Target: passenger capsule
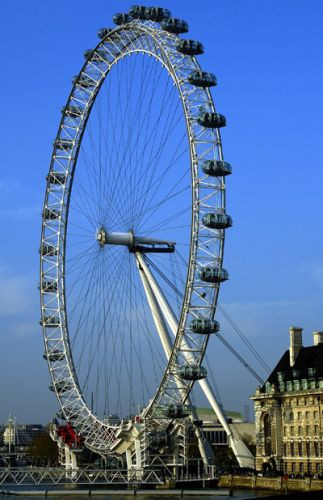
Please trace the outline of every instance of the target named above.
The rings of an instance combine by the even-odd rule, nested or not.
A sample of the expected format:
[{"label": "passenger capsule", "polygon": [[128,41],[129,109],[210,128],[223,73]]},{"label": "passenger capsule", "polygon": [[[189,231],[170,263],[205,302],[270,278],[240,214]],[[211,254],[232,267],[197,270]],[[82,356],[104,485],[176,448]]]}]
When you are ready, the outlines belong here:
[{"label": "passenger capsule", "polygon": [[64,113],[70,117],[75,118],[81,117],[84,112],[84,109],[77,107],[79,106],[68,105],[70,106],[63,107],[61,110],[61,111],[63,115]]},{"label": "passenger capsule", "polygon": [[129,23],[132,19],[130,15],[126,13],[116,13],[113,17],[113,22],[117,25],[121,25]]},{"label": "passenger capsule", "polygon": [[86,75],[82,75],[79,77],[77,76],[73,77],[72,82],[73,84],[77,84],[77,85],[86,89],[93,88],[96,84],[96,82],[87,76]]},{"label": "passenger capsule", "polygon": [[179,34],[188,32],[189,28],[187,22],[183,20],[175,18],[167,18],[169,19],[164,19],[161,24],[162,29],[168,32],[176,34]]},{"label": "passenger capsule", "polygon": [[73,145],[73,141],[66,139],[58,139],[54,142],[54,146],[59,150],[68,150],[72,149]]},{"label": "passenger capsule", "polygon": [[151,431],[149,435],[148,445],[150,450],[155,451],[156,451],[163,447],[167,446],[167,445],[169,441],[169,435],[164,431]]},{"label": "passenger capsule", "polygon": [[187,55],[193,56],[203,54],[204,50],[203,45],[198,41],[186,39],[181,39],[177,41],[176,46],[176,50],[181,53]]},{"label": "passenger capsule", "polygon": [[184,380],[190,380],[188,381],[196,380],[200,380],[206,378],[207,374],[207,370],[202,366],[194,365],[184,365],[186,366],[182,366],[178,369],[177,374]]},{"label": "passenger capsule", "polygon": [[56,220],[60,218],[61,213],[59,210],[55,209],[50,209],[46,208],[42,213],[42,217],[43,216],[45,220]]},{"label": "passenger capsule", "polygon": [[57,283],[57,281],[42,281],[42,291],[47,293],[56,293],[58,288]]},{"label": "passenger capsule", "polygon": [[220,283],[225,281],[229,279],[228,273],[225,269],[216,267],[203,267],[199,272],[199,278],[203,281],[211,283]]},{"label": "passenger capsule", "polygon": [[55,246],[47,244],[43,244],[41,250],[41,254],[44,256],[55,256],[58,254],[58,250]]},{"label": "passenger capsule", "polygon": [[197,122],[201,125],[208,128],[220,128],[226,126],[226,119],[224,115],[218,113],[210,112],[204,112],[199,116]]},{"label": "passenger capsule", "polygon": [[44,320],[40,323],[44,326],[49,327],[59,327],[60,325],[60,321],[59,317],[55,316],[46,316],[42,319]]},{"label": "passenger capsule", "polygon": [[148,8],[144,6],[135,5],[130,8],[129,13],[131,17],[136,19],[145,20],[148,18],[146,17]]},{"label": "passenger capsule", "polygon": [[215,333],[220,330],[220,326],[218,322],[214,320],[211,320],[207,318],[198,317],[193,320],[190,324],[190,328],[193,333],[200,334],[210,334]]},{"label": "passenger capsule", "polygon": [[224,229],[228,228],[232,226],[232,219],[229,215],[222,213],[207,213],[209,214],[205,214],[202,218],[202,221],[205,226],[209,228],[216,229]]},{"label": "passenger capsule", "polygon": [[202,165],[202,169],[205,174],[212,176],[216,176],[218,177],[230,175],[232,172],[232,168],[230,164],[222,160],[206,160]]},{"label": "passenger capsule", "polygon": [[46,352],[43,356],[45,360],[46,359],[50,361],[61,361],[65,359],[65,354],[63,351],[59,350],[54,350],[46,354]]},{"label": "passenger capsule", "polygon": [[202,88],[215,86],[217,84],[217,80],[214,74],[195,70],[189,75],[188,80],[189,83],[198,87],[202,87]]},{"label": "passenger capsule", "polygon": [[167,406],[166,406],[164,410],[165,417],[171,419],[185,418],[189,415],[191,411],[189,406],[184,404],[171,404]]},{"label": "passenger capsule", "polygon": [[46,179],[51,184],[57,184],[61,185],[65,184],[66,180],[67,174],[53,171],[54,172],[50,172]]},{"label": "passenger capsule", "polygon": [[99,30],[97,34],[100,39],[102,39],[106,37],[112,30],[111,28],[104,27],[100,29]]},{"label": "passenger capsule", "polygon": [[156,22],[160,22],[171,17],[171,13],[168,9],[164,8],[156,7],[147,7],[145,13],[146,19]]}]

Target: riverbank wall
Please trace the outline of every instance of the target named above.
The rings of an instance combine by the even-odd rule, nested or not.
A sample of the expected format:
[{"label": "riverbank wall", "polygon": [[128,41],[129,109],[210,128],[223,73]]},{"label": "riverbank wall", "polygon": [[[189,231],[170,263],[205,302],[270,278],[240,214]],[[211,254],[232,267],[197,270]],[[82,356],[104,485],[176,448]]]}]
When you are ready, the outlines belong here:
[{"label": "riverbank wall", "polygon": [[283,476],[275,477],[264,477],[255,475],[249,476],[222,475],[219,479],[218,488],[236,488],[257,489],[287,492],[306,492],[323,490],[323,480],[316,479],[308,477],[302,478],[288,478]]}]

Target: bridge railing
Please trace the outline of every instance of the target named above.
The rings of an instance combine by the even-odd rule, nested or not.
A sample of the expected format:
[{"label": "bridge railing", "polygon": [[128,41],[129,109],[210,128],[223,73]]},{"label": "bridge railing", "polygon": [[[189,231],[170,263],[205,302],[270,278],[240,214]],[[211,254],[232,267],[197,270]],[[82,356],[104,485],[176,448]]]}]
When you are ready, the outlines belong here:
[{"label": "bridge railing", "polygon": [[71,469],[46,467],[42,468],[0,468],[0,485],[43,485],[76,484],[105,484],[125,485],[143,483],[152,484],[160,484],[164,482],[157,470],[124,470],[118,469],[114,470],[92,469]]}]

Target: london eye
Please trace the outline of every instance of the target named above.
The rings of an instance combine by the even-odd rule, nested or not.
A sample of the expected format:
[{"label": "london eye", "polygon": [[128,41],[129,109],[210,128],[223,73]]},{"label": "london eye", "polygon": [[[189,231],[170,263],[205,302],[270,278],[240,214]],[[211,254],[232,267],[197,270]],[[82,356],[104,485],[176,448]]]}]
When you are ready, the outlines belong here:
[{"label": "london eye", "polygon": [[204,50],[201,42],[187,38],[188,26],[184,20],[176,18],[165,8],[135,6],[127,13],[114,15],[115,27],[100,29],[98,46],[85,52],[85,61],[78,75],[74,77],[70,94],[64,107],[52,153],[42,216],[41,255],[41,321],[52,390],[56,394],[64,417],[83,438],[86,446],[104,456],[128,453],[128,461],[138,442],[146,458],[139,459],[141,467],[151,462],[150,456],[172,448],[171,435],[180,423],[189,420],[193,426],[204,463],[212,463],[212,456],[199,426],[191,391],[195,384],[200,386],[229,436],[229,442],[240,464],[253,466],[253,459],[240,438],[233,435],[210,384],[203,362],[210,336],[220,330],[215,315],[220,285],[229,278],[223,264],[225,230],[233,224],[225,203],[226,177],[231,174],[231,166],[223,157],[220,129],[226,125],[226,118],[216,110],[211,92],[218,82],[212,73],[201,68],[197,58]]}]

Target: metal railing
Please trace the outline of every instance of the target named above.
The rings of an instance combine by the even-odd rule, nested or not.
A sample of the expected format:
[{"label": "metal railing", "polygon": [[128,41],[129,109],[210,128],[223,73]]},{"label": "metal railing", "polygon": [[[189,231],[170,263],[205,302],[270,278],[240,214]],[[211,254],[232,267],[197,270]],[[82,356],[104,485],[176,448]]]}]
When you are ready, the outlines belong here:
[{"label": "metal railing", "polygon": [[44,468],[0,468],[0,485],[18,485],[62,485],[66,484],[91,485],[108,484],[121,485],[152,484],[162,484],[163,480],[159,472],[155,470],[132,470],[132,471],[117,469],[113,470],[91,469],[76,469],[54,468],[50,467]]}]

